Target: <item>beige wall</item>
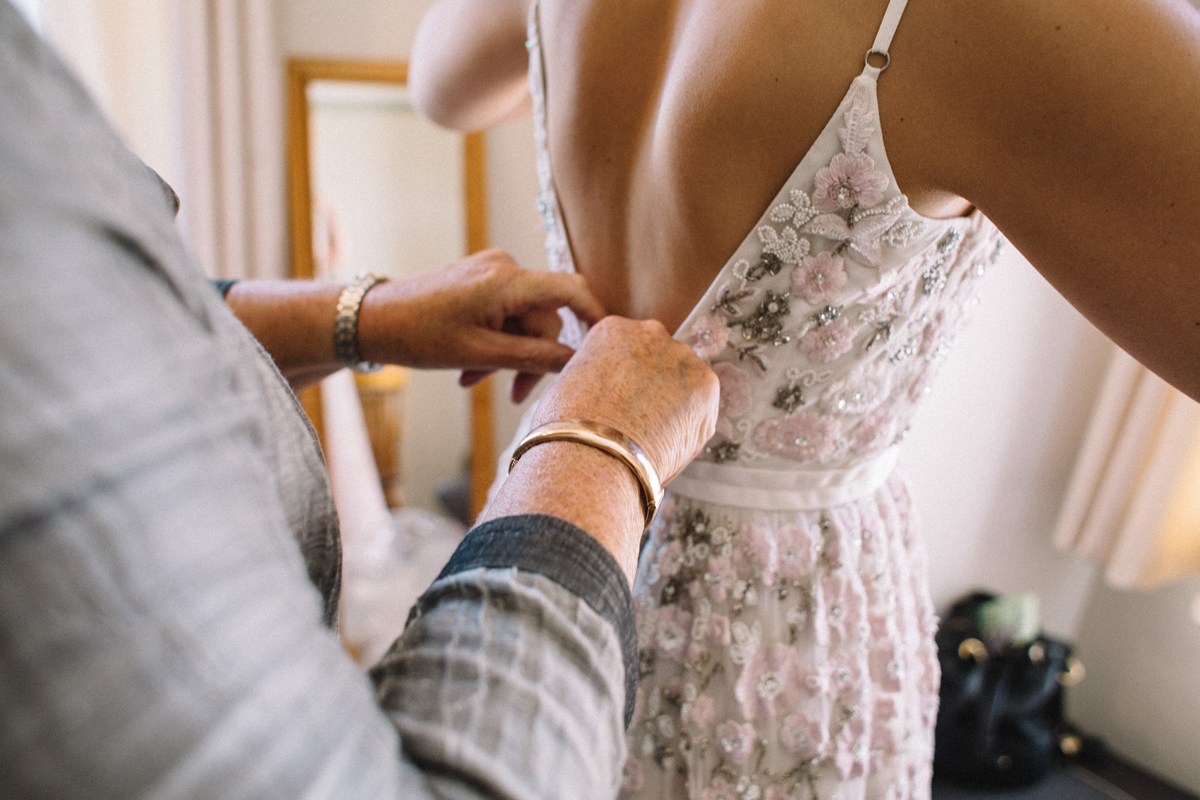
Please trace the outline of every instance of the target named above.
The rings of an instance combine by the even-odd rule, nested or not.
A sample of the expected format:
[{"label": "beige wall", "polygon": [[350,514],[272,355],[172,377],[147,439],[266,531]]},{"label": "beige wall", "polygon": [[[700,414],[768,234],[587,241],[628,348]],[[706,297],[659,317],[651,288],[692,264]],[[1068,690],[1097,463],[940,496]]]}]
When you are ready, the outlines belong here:
[{"label": "beige wall", "polygon": [[1117,752],[1200,795],[1200,626],[1187,613],[1200,586],[1200,580],[1188,580],[1147,593],[1120,592],[1099,584],[1090,600],[1077,637],[1077,652],[1087,668],[1087,679],[1069,695],[1068,713],[1085,730],[1101,734]]}]

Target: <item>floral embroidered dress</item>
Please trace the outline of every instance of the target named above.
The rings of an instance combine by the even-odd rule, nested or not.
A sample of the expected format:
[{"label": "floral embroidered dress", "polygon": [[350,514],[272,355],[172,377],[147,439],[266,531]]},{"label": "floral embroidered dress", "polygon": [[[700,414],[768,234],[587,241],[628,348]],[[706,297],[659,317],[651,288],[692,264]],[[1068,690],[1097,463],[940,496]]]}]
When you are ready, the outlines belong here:
[{"label": "floral embroidered dress", "polygon": [[[936,621],[927,588],[925,561],[906,483],[896,472],[897,447],[1002,240],[982,214],[947,220],[925,219],[909,208],[888,165],[877,117],[876,81],[883,70],[867,63],[819,138],[676,334],[712,366],[722,382],[718,433],[696,460],[668,488],[668,498],[650,530],[634,586],[642,664],[622,796],[716,800],[928,798],[939,675],[933,638]],[[530,69],[548,255],[553,270],[575,270],[550,169],[545,121],[545,86],[535,2],[530,18]],[[883,61],[906,0],[892,0],[872,50]],[[565,338],[578,341],[579,328],[568,325]]]}]

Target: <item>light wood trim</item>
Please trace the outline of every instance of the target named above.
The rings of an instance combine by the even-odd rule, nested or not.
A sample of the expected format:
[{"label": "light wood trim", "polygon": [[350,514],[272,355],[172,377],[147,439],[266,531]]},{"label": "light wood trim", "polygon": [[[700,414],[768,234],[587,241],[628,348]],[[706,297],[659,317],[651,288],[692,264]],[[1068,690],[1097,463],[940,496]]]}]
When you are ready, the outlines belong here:
[{"label": "light wood trim", "polygon": [[[496,471],[495,430],[493,400],[494,379],[488,378],[473,387],[471,398],[472,447],[471,466],[471,516],[474,521],[486,503],[488,490],[494,480]],[[464,136],[464,186],[467,228],[466,232],[468,253],[474,253],[489,247],[488,212],[486,194],[486,154],[484,134],[472,131]]]},{"label": "light wood trim", "polygon": [[486,148],[484,134],[480,132],[472,132],[464,135],[464,191],[467,229],[466,234],[468,255],[486,249],[489,245],[488,214],[486,186]]},{"label": "light wood trim", "polygon": [[[293,59],[288,61],[286,73],[287,115],[288,187],[292,276],[296,278],[312,278],[315,273],[312,250],[312,198],[307,83],[316,80],[332,80],[407,84],[407,63],[354,60]],[[471,390],[471,514],[473,520],[485,504],[487,492],[495,475],[495,432],[492,381],[489,377]],[[489,241],[486,193],[486,160],[484,134],[476,132],[464,135],[464,201],[466,217],[466,250],[469,254],[488,248]],[[319,435],[323,438],[320,395],[317,386],[302,393],[301,401]]]},{"label": "light wood trim", "polygon": [[300,392],[298,398],[315,431],[323,454],[327,451],[323,428],[323,408],[320,384],[308,387]]}]

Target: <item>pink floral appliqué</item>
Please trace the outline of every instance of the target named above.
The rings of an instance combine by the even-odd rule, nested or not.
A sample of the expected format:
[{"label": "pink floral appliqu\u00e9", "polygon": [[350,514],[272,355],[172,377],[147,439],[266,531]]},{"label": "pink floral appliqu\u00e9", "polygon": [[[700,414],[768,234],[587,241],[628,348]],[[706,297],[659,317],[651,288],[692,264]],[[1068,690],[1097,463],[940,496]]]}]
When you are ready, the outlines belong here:
[{"label": "pink floral appliqu\u00e9", "polygon": [[668,605],[660,609],[657,621],[656,645],[659,652],[678,659],[684,650],[689,638],[691,623],[691,614],[675,606]]},{"label": "pink floral appliqu\u00e9", "polygon": [[838,298],[848,279],[843,260],[840,256],[830,252],[822,252],[814,256],[807,256],[801,259],[800,264],[792,271],[791,282],[793,292],[810,304],[819,305],[829,303]]},{"label": "pink floral appliqu\u00e9", "polygon": [[710,620],[708,628],[708,636],[711,641],[718,646],[728,646],[731,642],[731,634],[730,621],[727,616],[718,614],[713,614]]},{"label": "pink floral appliqu\u00e9", "polygon": [[842,317],[826,325],[813,327],[800,339],[799,345],[802,351],[815,363],[830,363],[846,353],[852,348],[854,336],[856,332],[854,328],[846,318]]},{"label": "pink floral appliqu\u00e9", "polygon": [[808,533],[805,528],[799,525],[783,525],[777,533],[777,569],[780,577],[789,580],[798,580],[811,574],[815,565],[819,548],[819,540]]},{"label": "pink floral appliqu\u00e9", "polygon": [[706,728],[711,725],[715,716],[715,703],[712,697],[705,695],[701,695],[692,703],[689,716],[691,723],[701,728]]},{"label": "pink floral appliqu\u00e9", "polygon": [[896,737],[890,727],[884,727],[874,726],[871,739],[870,754],[871,767],[873,772],[882,771],[897,751]]},{"label": "pink floral appliqu\u00e9", "polygon": [[880,413],[862,421],[853,434],[852,441],[853,449],[860,454],[869,455],[882,451],[892,443],[895,438],[895,423],[891,416],[885,413]]},{"label": "pink floral appliqu\u00e9", "polygon": [[833,575],[822,580],[820,586],[826,621],[831,640],[835,645],[848,640],[861,619],[863,610],[863,598],[860,593],[856,592],[846,579],[838,575]]},{"label": "pink floral appliqu\u00e9", "polygon": [[742,416],[751,410],[752,402],[752,397],[749,380],[750,376],[747,371],[733,364],[725,362],[714,365],[712,369],[719,379],[720,385],[720,405],[719,412],[721,416],[734,418]]},{"label": "pink floral appliqu\u00e9", "polygon": [[738,573],[750,579],[758,579],[768,586],[774,584],[775,560],[775,543],[768,530],[765,526],[754,524],[744,524],[734,541],[734,565]]},{"label": "pink floral appliqu\u00e9", "polygon": [[710,359],[716,356],[726,347],[730,333],[729,328],[724,319],[716,315],[703,315],[693,323],[688,342],[696,354],[702,359]]},{"label": "pink floral appliqu\u00e9", "polygon": [[729,592],[736,580],[736,576],[730,557],[724,556],[709,559],[703,577],[707,587],[709,596],[716,602],[724,602]]},{"label": "pink floral appliqu\u00e9", "polygon": [[863,416],[873,411],[889,399],[891,392],[891,378],[887,361],[873,365],[865,370],[852,372],[845,377],[831,384],[822,394],[821,403],[829,413],[847,416]]},{"label": "pink floral appliqu\u00e9", "polygon": [[872,679],[883,691],[892,692],[899,692],[901,688],[901,665],[899,661],[895,644],[888,642],[878,643],[871,649],[869,659],[869,669]]},{"label": "pink floral appliqu\u00e9", "polygon": [[631,756],[629,756],[624,763],[622,770],[622,774],[621,791],[636,792],[641,790],[643,785],[643,781],[640,762]]},{"label": "pink floral appliqu\u00e9", "polygon": [[762,450],[801,462],[818,461],[829,456],[835,448],[839,427],[836,421],[810,412],[801,411],[789,416],[772,418],[765,421],[756,428],[754,439],[756,445]]},{"label": "pink floral appliqu\u00e9", "polygon": [[812,195],[812,203],[817,209],[828,212],[860,206],[866,207],[873,206],[880,202],[889,182],[887,176],[875,167],[874,159],[864,153],[840,153],[834,156],[829,165],[818,170],[814,178],[814,191]]},{"label": "pink floral appliqu\u00e9", "polygon": [[744,716],[750,719],[772,719],[794,706],[801,693],[801,668],[794,649],[781,643],[775,643],[759,650],[743,669],[735,688],[735,694]]},{"label": "pink floral appliqu\u00e9", "polygon": [[719,777],[714,777],[713,782],[702,793],[701,800],[741,800],[733,784],[729,783],[725,778]]},{"label": "pink floral appliqu\u00e9", "polygon": [[720,751],[734,763],[739,764],[745,764],[752,753],[755,743],[755,732],[753,726],[747,723],[739,723],[729,720],[717,726],[715,733]]},{"label": "pink floral appliqu\u00e9", "polygon": [[845,723],[836,736],[836,750],[834,760],[837,770],[843,779],[849,779],[863,776],[866,758],[866,746],[865,727],[861,715],[857,715]]},{"label": "pink floral appliqu\u00e9", "polygon": [[658,549],[657,562],[662,575],[669,578],[677,574],[684,565],[684,551],[681,543],[677,539]]},{"label": "pink floral appliqu\u00e9", "polygon": [[804,673],[802,679],[802,683],[805,689],[811,696],[818,697],[824,696],[828,694],[830,690],[830,682],[828,674],[823,670],[812,670]]},{"label": "pink floral appliqu\u00e9", "polygon": [[827,743],[826,732],[822,725],[818,722],[801,713],[794,713],[785,718],[781,726],[780,737],[784,747],[805,761],[821,757]]},{"label": "pink floral appliqu\u00e9", "polygon": [[855,695],[861,691],[863,686],[862,668],[854,657],[846,654],[838,654],[831,666],[830,673],[831,689],[841,697],[846,697]]}]

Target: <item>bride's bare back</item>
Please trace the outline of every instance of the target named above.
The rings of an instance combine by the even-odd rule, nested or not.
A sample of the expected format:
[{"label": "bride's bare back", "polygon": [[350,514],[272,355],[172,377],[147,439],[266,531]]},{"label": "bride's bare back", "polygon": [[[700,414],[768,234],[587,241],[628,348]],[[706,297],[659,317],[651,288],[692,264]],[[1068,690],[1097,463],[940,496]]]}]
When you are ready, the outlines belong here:
[{"label": "bride's bare back", "polygon": [[[1195,397],[1199,395],[1200,312],[1200,182],[1182,177],[1200,175],[1200,17],[1181,0],[999,0],[993,3],[911,0],[891,47],[891,66],[879,81],[880,120],[896,182],[919,214],[952,217],[978,205],[1063,294],[1123,345]],[[540,14],[547,79],[547,118],[554,175],[576,263],[610,312],[659,319],[671,329],[681,322],[816,138],[861,67],[888,0],[541,0]],[[428,14],[414,47],[410,76],[416,102],[435,119],[462,128],[484,127],[527,112],[529,100],[524,45],[529,0],[441,0]]]},{"label": "bride's bare back", "polygon": [[[726,0],[684,0],[653,4],[607,0],[579,4],[550,0],[541,7],[547,75],[547,117],[554,174],[577,263],[611,309],[634,316],[658,318],[672,329],[682,321],[818,136],[861,67],[887,3],[820,0],[809,3],[731,3]],[[921,186],[913,201],[917,211],[933,215],[962,213],[967,203]],[[814,44],[801,53],[796,41]]]}]

